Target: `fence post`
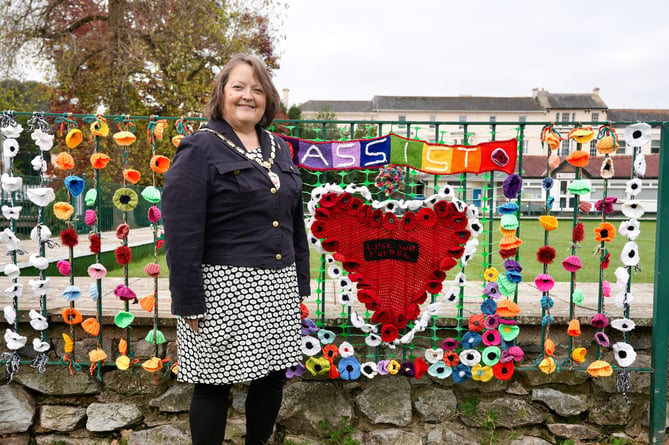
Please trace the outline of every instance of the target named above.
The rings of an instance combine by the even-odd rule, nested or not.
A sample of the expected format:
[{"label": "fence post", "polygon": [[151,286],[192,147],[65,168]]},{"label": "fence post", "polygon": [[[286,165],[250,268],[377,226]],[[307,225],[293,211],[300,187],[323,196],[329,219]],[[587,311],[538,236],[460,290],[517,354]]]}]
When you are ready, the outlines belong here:
[{"label": "fence post", "polygon": [[651,394],[649,414],[649,444],[665,444],[666,416],[667,374],[669,319],[666,315],[669,310],[669,293],[663,279],[669,276],[669,261],[662,261],[660,252],[669,250],[669,234],[662,229],[665,222],[669,220],[669,204],[666,208],[661,204],[669,199],[669,157],[666,153],[669,149],[669,122],[662,122],[659,158],[656,233],[656,244],[654,285],[652,336],[652,350],[651,367],[653,371],[651,375]]}]

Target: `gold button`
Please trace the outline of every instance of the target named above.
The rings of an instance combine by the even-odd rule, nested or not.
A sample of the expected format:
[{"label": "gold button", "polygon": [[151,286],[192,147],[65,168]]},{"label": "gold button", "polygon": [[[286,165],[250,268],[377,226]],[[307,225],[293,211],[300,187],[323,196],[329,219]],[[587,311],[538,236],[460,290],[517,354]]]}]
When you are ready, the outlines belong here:
[{"label": "gold button", "polygon": [[280,254],[276,254],[275,257],[276,260],[279,261],[282,259],[282,255]]},{"label": "gold button", "polygon": [[272,226],[276,228],[277,227],[279,226],[279,222],[275,220],[275,221],[272,222]]},{"label": "gold button", "polygon": [[277,189],[273,187],[270,189],[270,193],[272,194],[276,194],[277,193]]},{"label": "gold button", "polygon": [[294,169],[291,165],[290,170],[293,171],[294,171]]},{"label": "gold button", "polygon": [[234,170],[233,173],[234,175],[238,175],[240,174],[240,170],[238,169]]}]

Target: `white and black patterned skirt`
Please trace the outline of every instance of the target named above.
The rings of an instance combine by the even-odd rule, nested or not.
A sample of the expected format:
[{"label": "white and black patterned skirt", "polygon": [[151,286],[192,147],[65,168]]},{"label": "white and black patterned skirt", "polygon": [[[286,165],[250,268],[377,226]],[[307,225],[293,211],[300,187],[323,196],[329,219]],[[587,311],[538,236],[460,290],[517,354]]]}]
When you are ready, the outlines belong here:
[{"label": "white and black patterned skirt", "polygon": [[295,264],[280,270],[222,265],[205,265],[203,269],[206,309],[206,319],[200,322],[198,331],[194,333],[180,316],[177,321],[178,369],[177,380],[181,382],[215,384],[228,384],[258,379],[273,371],[281,370],[297,364],[302,355],[300,347],[300,303]]}]

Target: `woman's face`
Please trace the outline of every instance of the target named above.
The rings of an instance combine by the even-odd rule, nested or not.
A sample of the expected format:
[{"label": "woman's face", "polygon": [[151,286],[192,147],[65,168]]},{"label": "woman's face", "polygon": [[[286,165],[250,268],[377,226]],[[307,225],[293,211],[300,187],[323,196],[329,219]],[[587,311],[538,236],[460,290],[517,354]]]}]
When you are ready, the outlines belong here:
[{"label": "woman's face", "polygon": [[261,120],[264,114],[266,105],[266,99],[265,92],[255,76],[252,67],[245,63],[240,63],[230,71],[227,82],[224,87],[224,97],[223,116],[226,121],[232,126],[234,130],[249,131]]}]

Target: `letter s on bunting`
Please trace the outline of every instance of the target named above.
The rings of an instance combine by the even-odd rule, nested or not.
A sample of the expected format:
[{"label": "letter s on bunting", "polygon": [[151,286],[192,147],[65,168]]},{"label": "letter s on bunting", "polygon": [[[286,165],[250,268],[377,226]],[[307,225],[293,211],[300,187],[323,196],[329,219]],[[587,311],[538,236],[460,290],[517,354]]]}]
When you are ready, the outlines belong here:
[{"label": "letter s on bunting", "polygon": [[518,143],[516,139],[486,142],[468,146],[437,144],[406,138],[392,133],[378,138],[344,141],[310,141],[279,134],[293,148],[293,161],[298,166],[313,170],[363,169],[373,167],[381,167],[389,164],[408,167],[425,173],[446,175],[464,173],[478,174],[483,172],[498,171],[510,174],[514,173],[516,164]]}]

